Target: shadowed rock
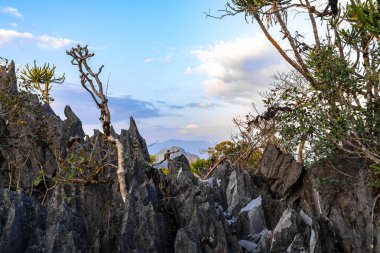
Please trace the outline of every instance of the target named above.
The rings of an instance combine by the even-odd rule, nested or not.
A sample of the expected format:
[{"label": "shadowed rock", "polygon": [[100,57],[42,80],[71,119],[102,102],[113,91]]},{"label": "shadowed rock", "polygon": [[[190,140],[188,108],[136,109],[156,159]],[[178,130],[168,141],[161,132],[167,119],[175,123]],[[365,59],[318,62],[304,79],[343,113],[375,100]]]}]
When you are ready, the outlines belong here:
[{"label": "shadowed rock", "polygon": [[278,148],[271,144],[269,144],[266,148],[262,158],[262,162],[258,174],[265,178],[269,184],[271,192],[278,196],[280,198],[285,196],[293,190],[295,185],[299,179],[303,170],[303,166],[295,161],[293,157],[289,154],[285,154],[281,152]]}]

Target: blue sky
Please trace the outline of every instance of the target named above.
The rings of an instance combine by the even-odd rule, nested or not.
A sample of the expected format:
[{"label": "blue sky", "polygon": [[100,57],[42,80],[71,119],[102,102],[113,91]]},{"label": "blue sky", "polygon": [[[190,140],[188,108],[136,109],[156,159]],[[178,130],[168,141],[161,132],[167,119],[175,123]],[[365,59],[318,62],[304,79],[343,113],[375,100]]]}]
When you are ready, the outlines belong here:
[{"label": "blue sky", "polygon": [[47,62],[57,65],[57,72],[66,74],[66,83],[53,87],[52,94],[55,99],[52,105],[55,111],[64,119],[63,108],[65,104],[69,104],[82,120],[86,132],[91,133],[92,128],[99,128],[98,113],[91,99],[81,88],[75,67],[70,64],[70,60],[65,51],[77,43],[86,44],[96,53],[92,63],[95,68],[104,63],[103,80],[105,84],[110,73],[110,83],[109,94],[113,125],[117,130],[128,127],[129,117],[133,116],[137,122],[140,130],[149,143],[171,139],[219,141],[228,139],[233,131],[232,118],[249,112],[252,102],[259,103],[260,97],[258,93],[266,90],[271,82],[272,75],[287,68],[254,24],[247,24],[242,16],[228,17],[221,20],[206,18],[204,12],[217,14],[217,10],[224,8],[225,0],[204,0],[182,1],[175,0],[155,1],[85,1],[40,1],[14,0],[12,1],[0,1],[0,56],[14,60],[17,66],[21,67],[36,60],[40,64]]}]

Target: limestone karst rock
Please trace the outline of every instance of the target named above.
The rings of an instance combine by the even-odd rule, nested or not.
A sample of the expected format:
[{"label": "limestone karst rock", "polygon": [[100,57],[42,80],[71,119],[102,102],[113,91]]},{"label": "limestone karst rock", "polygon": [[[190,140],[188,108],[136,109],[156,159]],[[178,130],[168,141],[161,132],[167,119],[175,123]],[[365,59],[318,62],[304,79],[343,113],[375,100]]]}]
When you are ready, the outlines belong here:
[{"label": "limestone karst rock", "polygon": [[[92,156],[96,161],[104,160],[111,164],[116,164],[116,156],[99,131],[95,131],[92,137],[85,137],[79,120],[68,106],[65,112],[67,120],[63,121],[56,116],[37,109],[42,106],[30,94],[30,103],[25,112],[31,124],[21,124],[6,115],[0,117],[0,253],[35,252],[181,252],[303,252],[323,253],[328,252],[372,252],[373,225],[371,209],[374,199],[368,184],[370,177],[364,160],[343,157],[335,162],[338,167],[353,178],[346,178],[323,162],[307,171],[288,155],[272,145],[268,146],[264,154],[259,173],[251,176],[244,168],[232,167],[227,163],[219,165],[209,180],[199,180],[190,172],[189,163],[185,156],[176,157],[169,164],[170,174],[166,176],[149,165],[149,155],[145,141],[140,134],[132,117],[129,130],[122,130],[118,136],[125,147],[126,155],[128,198],[124,205],[120,195],[114,167],[109,166],[92,178],[93,184],[60,183],[53,187],[53,180],[47,182],[51,188],[47,193],[41,184],[33,185],[43,164],[45,172],[56,176],[60,161],[55,157],[57,149],[66,152],[93,151]],[[5,72],[0,75],[0,88],[5,86],[4,82],[12,72]],[[47,122],[50,128],[41,130],[37,120]],[[78,145],[66,145],[75,137]],[[374,216],[377,220],[379,214],[375,212]]]}]

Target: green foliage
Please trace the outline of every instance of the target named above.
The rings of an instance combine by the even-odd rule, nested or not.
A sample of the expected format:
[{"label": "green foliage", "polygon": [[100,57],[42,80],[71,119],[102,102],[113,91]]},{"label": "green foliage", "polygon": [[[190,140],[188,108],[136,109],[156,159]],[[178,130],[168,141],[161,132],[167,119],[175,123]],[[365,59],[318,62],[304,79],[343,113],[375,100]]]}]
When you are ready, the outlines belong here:
[{"label": "green foliage", "polygon": [[150,157],[149,161],[150,159],[149,163],[151,164],[155,163],[156,158],[155,155],[150,155],[149,159]]},{"label": "green foliage", "polygon": [[51,84],[54,83],[58,83],[60,84],[64,82],[65,78],[65,73],[60,77],[56,77],[55,74],[56,67],[53,65],[51,68],[50,65],[45,63],[42,67],[37,66],[36,61],[34,61],[34,66],[31,67],[27,64],[21,72],[21,76],[20,77],[22,81],[21,85],[27,90],[32,91],[36,90],[40,93],[39,95],[42,101],[48,104],[53,100],[50,96]]},{"label": "green foliage", "polygon": [[168,175],[169,173],[169,172],[168,168],[166,168],[162,167],[161,170],[163,173],[163,174]]},{"label": "green foliage", "polygon": [[192,173],[198,175],[198,176],[205,173],[209,169],[210,165],[210,160],[208,159],[199,159],[190,165],[190,169]]},{"label": "green foliage", "polygon": [[45,172],[47,171],[41,170],[40,170],[38,175],[33,182],[33,186],[36,187],[41,183],[44,182],[45,185],[46,183],[47,180],[52,180],[52,175],[51,175],[47,173]]},{"label": "green foliage", "polygon": [[[307,164],[335,154],[340,150],[357,156],[364,157],[376,164],[380,164],[380,62],[379,36],[380,26],[380,10],[379,1],[372,0],[358,1],[351,1],[336,14],[311,1],[299,4],[297,8],[304,9],[309,15],[310,24],[313,29],[313,38],[307,39],[303,30],[292,31],[292,26],[288,24],[288,14],[296,8],[288,1],[275,1],[235,0],[226,5],[225,15],[234,15],[241,12],[258,23],[268,39],[277,49],[287,62],[295,68],[296,72],[278,75],[274,87],[263,98],[267,110],[263,114],[249,115],[241,130],[242,134],[248,143],[274,142],[286,151],[292,152]],[[271,32],[274,24],[278,24],[283,35],[283,42],[276,41]],[[322,31],[315,21],[320,18],[326,30]],[[281,46],[287,42],[287,46]]]},{"label": "green foliage", "polygon": [[352,0],[348,6],[347,11],[348,20],[352,23],[354,27],[360,30],[364,30],[368,31],[371,35],[376,36],[380,36],[380,5],[378,1],[370,0],[365,1],[362,3],[358,3]]},{"label": "green foliage", "polygon": [[352,182],[350,179],[346,178],[339,178],[323,177],[319,177],[315,179],[314,182],[315,187],[321,191],[326,194],[330,192],[332,188],[335,189],[339,189],[340,187],[348,185],[352,183]]},{"label": "green foliage", "polygon": [[[227,140],[216,144],[214,147],[208,147],[208,153],[209,157],[205,160],[202,159],[197,161],[196,164],[192,165],[198,171],[202,174],[206,174],[209,169],[213,167],[222,160],[234,165],[239,164],[241,168],[245,169],[251,172],[255,172],[259,166],[262,154],[261,149],[252,148],[250,144],[244,140],[240,140],[234,141]],[[237,139],[234,136],[233,139]]]},{"label": "green foliage", "polygon": [[66,183],[70,183],[72,178],[77,177],[81,175],[89,168],[88,159],[86,159],[85,152],[83,151],[78,152],[80,153],[74,152],[70,152],[64,161],[62,166],[61,166],[63,174],[64,174]]},{"label": "green foliage", "polygon": [[211,164],[218,162],[221,158],[232,155],[237,151],[236,148],[237,148],[234,142],[230,141],[223,141],[213,146],[215,147],[209,147],[207,151],[209,156],[209,161],[210,159]]},{"label": "green foliage", "polygon": [[372,182],[371,182],[370,186],[372,187],[376,187],[376,188],[380,187],[380,166],[378,165],[372,164],[368,166],[373,170],[373,171],[375,175],[375,180]]}]

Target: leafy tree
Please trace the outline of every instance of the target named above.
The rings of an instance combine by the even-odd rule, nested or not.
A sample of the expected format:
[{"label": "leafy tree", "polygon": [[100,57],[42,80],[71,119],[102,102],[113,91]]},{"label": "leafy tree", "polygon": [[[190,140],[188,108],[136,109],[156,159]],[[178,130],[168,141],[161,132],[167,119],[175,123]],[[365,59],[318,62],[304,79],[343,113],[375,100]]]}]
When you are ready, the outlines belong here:
[{"label": "leafy tree", "polygon": [[[324,157],[336,149],[341,149],[358,156],[364,157],[376,164],[380,164],[380,79],[379,19],[380,11],[379,3],[372,0],[360,1],[351,1],[345,6],[324,6],[308,0],[296,2],[292,1],[231,0],[227,4],[224,13],[221,17],[243,13],[247,21],[251,20],[257,23],[267,38],[287,62],[296,70],[288,74],[278,75],[275,85],[265,97],[266,111],[262,114],[248,115],[247,119],[237,122],[244,127],[244,134],[251,138],[259,135],[260,141],[267,140],[275,141],[284,148],[298,154],[298,159],[302,162],[305,155],[313,153],[317,158]],[[312,36],[307,36],[306,32],[293,29],[301,21],[305,28],[308,22]],[[282,35],[283,41],[276,40],[279,34],[275,34],[279,29]],[[294,19],[287,18],[294,14]]]},{"label": "leafy tree", "polygon": [[205,161],[201,161],[199,166],[204,165],[203,170],[206,166],[208,172],[204,179],[206,179],[209,177],[221,162],[226,162],[232,165],[238,165],[242,168],[254,173],[257,169],[260,163],[262,152],[261,148],[255,145],[251,145],[252,143],[245,142],[245,140],[238,140],[235,136],[231,139],[233,140],[223,141],[217,144],[213,147],[209,147],[208,150],[209,158]]},{"label": "leafy tree", "polygon": [[190,165],[190,169],[192,173],[197,175],[200,176],[202,174],[206,173],[208,169],[210,166],[210,160],[208,159],[198,159]]},{"label": "leafy tree", "polygon": [[64,82],[65,78],[65,73],[60,77],[56,77],[55,74],[56,67],[53,65],[51,68],[50,65],[45,63],[42,67],[37,66],[36,61],[34,61],[34,66],[31,67],[27,64],[21,72],[21,77],[23,87],[27,90],[31,90],[32,91],[36,90],[41,94],[39,94],[42,101],[43,101],[48,105],[52,99],[50,96],[51,84],[56,83],[60,84]]},{"label": "leafy tree", "polygon": [[231,155],[233,155],[236,150],[236,145],[234,142],[230,141],[223,141],[213,146],[215,147],[209,147],[207,152],[208,152],[210,162],[213,164],[217,162],[224,157]]},{"label": "leafy tree", "polygon": [[149,159],[150,161],[149,160],[150,164],[154,164],[156,159],[156,156],[154,155],[150,155]]}]

